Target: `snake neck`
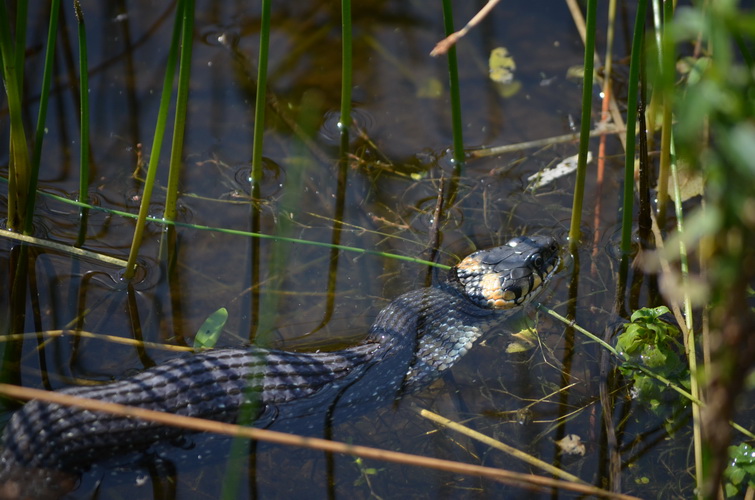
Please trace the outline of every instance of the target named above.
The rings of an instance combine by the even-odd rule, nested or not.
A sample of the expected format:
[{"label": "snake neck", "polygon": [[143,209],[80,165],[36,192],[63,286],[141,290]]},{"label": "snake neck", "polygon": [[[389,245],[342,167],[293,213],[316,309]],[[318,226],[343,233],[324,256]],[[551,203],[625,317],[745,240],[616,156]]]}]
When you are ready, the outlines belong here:
[{"label": "snake neck", "polygon": [[452,282],[444,281],[435,286],[416,290],[401,295],[380,312],[370,330],[368,341],[384,345],[388,356],[398,355],[406,358],[403,392],[413,392],[432,382],[453,365],[471,348],[476,340],[505,317],[502,313],[480,308],[467,299]]}]

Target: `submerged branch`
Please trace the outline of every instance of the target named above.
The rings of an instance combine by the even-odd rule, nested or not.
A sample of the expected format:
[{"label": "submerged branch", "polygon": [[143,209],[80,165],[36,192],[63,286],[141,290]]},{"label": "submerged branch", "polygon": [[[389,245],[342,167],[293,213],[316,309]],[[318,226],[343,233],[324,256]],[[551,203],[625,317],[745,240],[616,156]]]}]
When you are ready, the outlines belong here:
[{"label": "submerged branch", "polygon": [[[473,159],[486,157],[521,151],[527,149],[542,147],[561,143],[579,141],[579,133],[568,134],[514,144],[473,150],[468,153],[469,158]],[[595,129],[590,132],[590,137],[600,136],[606,134],[619,134],[624,132],[625,129],[610,125],[606,125]]]}]

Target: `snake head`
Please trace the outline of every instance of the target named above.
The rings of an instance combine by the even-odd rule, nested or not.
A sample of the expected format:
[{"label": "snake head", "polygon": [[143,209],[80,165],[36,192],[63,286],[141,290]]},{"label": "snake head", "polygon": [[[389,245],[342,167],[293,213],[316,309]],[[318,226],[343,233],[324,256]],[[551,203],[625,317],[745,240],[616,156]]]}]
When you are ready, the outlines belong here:
[{"label": "snake head", "polygon": [[560,246],[554,238],[545,236],[522,236],[511,239],[503,246],[475,252],[465,258],[450,271],[452,280],[460,284],[466,297],[476,305],[484,309],[503,310],[519,307],[527,303],[539,293],[551,278],[559,266],[560,260],[559,252]]}]

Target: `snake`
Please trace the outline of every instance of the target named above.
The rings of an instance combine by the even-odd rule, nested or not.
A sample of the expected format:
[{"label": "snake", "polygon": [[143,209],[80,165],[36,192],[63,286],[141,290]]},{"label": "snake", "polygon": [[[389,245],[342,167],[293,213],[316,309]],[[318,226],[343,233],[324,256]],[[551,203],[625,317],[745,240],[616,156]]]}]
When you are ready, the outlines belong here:
[{"label": "snake", "polygon": [[[560,264],[560,245],[551,236],[519,236],[498,247],[477,251],[464,258],[433,286],[416,289],[400,295],[379,312],[365,339],[357,345],[334,352],[295,352],[257,347],[214,349],[177,357],[130,377],[102,385],[63,388],[60,393],[187,416],[236,423],[245,407],[257,421],[268,422],[326,413],[329,418],[343,410],[344,418],[367,407],[380,406],[426,387],[461,359],[480,337],[532,300],[551,279]],[[81,472],[100,458],[137,449],[145,449],[156,442],[179,436],[181,430],[138,419],[34,400],[15,412],[3,432],[0,456],[0,485],[18,468]]]}]

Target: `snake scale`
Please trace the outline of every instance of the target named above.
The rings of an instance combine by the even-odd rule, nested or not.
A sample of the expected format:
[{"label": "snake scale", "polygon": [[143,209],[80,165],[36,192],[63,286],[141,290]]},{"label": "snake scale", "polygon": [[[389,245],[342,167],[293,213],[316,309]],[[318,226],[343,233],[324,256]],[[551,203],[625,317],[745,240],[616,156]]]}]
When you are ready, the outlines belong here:
[{"label": "snake scale", "polygon": [[[254,401],[257,419],[278,420],[325,412],[331,414],[341,408],[347,411],[384,404],[426,386],[458,361],[486,331],[533,298],[551,278],[559,264],[559,244],[548,236],[516,237],[503,246],[472,253],[449,271],[448,277],[433,286],[404,293],[380,311],[363,343],[337,352],[299,353],[253,347],[242,349],[219,349],[176,358],[120,381],[104,385],[66,388],[60,391],[72,395],[223,422],[236,422],[241,408]],[[145,449],[153,443],[180,435],[179,430],[145,421],[38,401],[31,401],[15,413],[4,431],[0,459],[0,484],[8,479],[14,469],[81,471],[100,458],[135,449]]]}]

